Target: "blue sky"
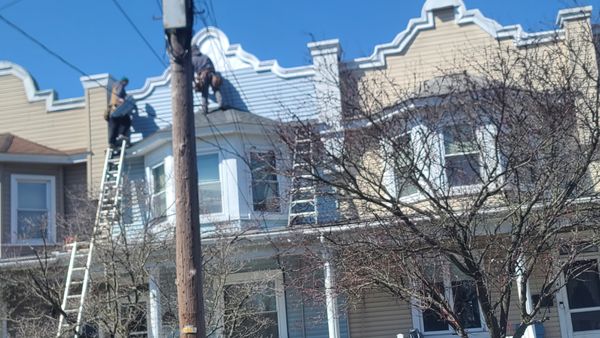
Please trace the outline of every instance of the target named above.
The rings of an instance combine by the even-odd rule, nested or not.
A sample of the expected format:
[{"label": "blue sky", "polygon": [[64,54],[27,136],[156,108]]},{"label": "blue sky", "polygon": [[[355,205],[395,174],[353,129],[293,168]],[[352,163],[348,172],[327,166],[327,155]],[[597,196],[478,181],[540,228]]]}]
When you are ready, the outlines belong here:
[{"label": "blue sky", "polygon": [[[242,44],[243,48],[262,60],[277,59],[282,66],[290,67],[310,63],[306,43],[315,40],[340,38],[346,59],[370,55],[375,45],[388,42],[407,26],[408,19],[419,16],[424,0],[302,0],[298,1],[272,0],[195,0],[197,8],[204,13],[196,17],[195,29],[199,30],[207,24],[219,27],[228,35],[230,42]],[[167,63],[159,0],[0,0],[0,14],[88,74],[110,73],[116,77],[127,75],[130,79],[130,88],[141,88],[146,78],[162,74],[164,67],[162,62]],[[0,39],[3,45],[0,51],[0,60],[8,60],[24,67],[33,75],[41,89],[56,89],[61,99],[84,95],[79,74],[18,33],[4,22],[0,21]],[[537,31],[552,28],[559,9],[579,5],[594,5],[594,21],[598,21],[600,0],[465,0],[467,8],[478,8],[487,16],[504,25],[520,24],[528,31]],[[117,8],[114,1],[118,2],[160,57],[155,56]]]}]

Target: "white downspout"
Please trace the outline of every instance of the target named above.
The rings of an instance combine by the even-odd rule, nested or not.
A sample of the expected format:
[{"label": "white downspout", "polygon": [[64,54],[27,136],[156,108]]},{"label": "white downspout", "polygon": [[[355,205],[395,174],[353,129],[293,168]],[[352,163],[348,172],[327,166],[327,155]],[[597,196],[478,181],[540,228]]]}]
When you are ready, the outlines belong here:
[{"label": "white downspout", "polygon": [[[324,281],[326,300],[327,317],[329,338],[340,338],[339,318],[338,309],[337,298],[335,294],[335,271],[333,266],[331,263],[331,257],[328,249],[324,248],[323,252],[324,264]],[[324,239],[322,235],[320,238],[322,244],[324,243]]]},{"label": "white downspout", "polygon": [[[521,267],[523,263],[522,264],[523,259],[520,255],[518,262],[516,270],[517,276],[517,289],[520,301],[522,301],[522,293],[523,272]],[[530,314],[533,308],[533,304],[529,284],[529,279],[526,282],[526,298],[525,302],[526,306],[526,311]],[[534,325],[531,325],[527,327],[523,336],[525,338],[537,338]]]}]

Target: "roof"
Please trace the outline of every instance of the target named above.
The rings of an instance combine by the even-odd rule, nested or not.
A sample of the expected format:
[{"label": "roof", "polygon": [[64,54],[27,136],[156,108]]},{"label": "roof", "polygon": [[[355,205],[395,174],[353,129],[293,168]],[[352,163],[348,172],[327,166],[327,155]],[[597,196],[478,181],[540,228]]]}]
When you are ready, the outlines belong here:
[{"label": "roof", "polygon": [[74,149],[66,151],[57,150],[20,137],[10,133],[0,133],[0,162],[38,163],[65,164],[70,164],[84,162],[86,161],[86,156],[90,153],[85,149]]},{"label": "roof", "polygon": [[9,133],[2,133],[0,136],[0,153],[11,154],[21,154],[44,155],[67,155],[67,153],[59,150],[44,146],[35,142],[31,141]]},{"label": "roof", "polygon": [[224,109],[218,109],[210,111],[207,115],[195,113],[195,127],[204,127],[210,125],[241,124],[248,125],[273,125],[275,121],[249,112],[240,110],[233,108],[228,108]]}]

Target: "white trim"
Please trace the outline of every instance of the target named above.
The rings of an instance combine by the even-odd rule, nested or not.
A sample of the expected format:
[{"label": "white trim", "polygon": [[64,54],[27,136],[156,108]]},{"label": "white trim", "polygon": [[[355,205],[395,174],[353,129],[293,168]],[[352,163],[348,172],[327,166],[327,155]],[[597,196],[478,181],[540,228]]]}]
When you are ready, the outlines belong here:
[{"label": "white trim", "polygon": [[559,39],[563,39],[565,35],[563,28],[564,21],[588,18],[591,14],[591,6],[562,10],[558,12],[557,21],[559,29],[533,33],[528,33],[524,31],[521,25],[515,25],[503,26],[494,20],[486,17],[478,9],[467,9],[462,0],[427,0],[422,8],[420,17],[410,19],[406,29],[398,34],[391,42],[374,46],[374,52],[369,56],[353,59],[346,63],[348,69],[363,69],[381,67],[386,66],[386,56],[404,52],[419,33],[428,30],[435,29],[434,11],[451,7],[455,10],[455,23],[459,25],[476,24],[496,40],[513,39],[516,46],[520,47],[535,44],[549,42]]},{"label": "white trim", "polygon": [[45,101],[45,107],[48,112],[60,111],[85,107],[85,97],[72,98],[60,100],[56,99],[56,92],[53,90],[38,90],[33,77],[23,67],[8,61],[0,61],[0,76],[12,75],[20,79],[23,83],[23,84],[27,98],[30,103],[42,101]]},{"label": "white trim", "polygon": [[256,271],[233,274],[227,277],[225,285],[239,284],[255,282],[266,282],[273,281],[275,284],[275,291],[279,338],[287,338],[288,336],[285,291],[283,281],[283,272],[280,270],[263,270],[259,271]]},{"label": "white trim", "polygon": [[148,302],[149,312],[149,316],[147,316],[147,320],[148,331],[148,338],[160,338],[162,335],[162,312],[160,298],[160,272],[158,268],[150,271],[148,280],[149,286]]},{"label": "white trim", "polygon": [[[219,176],[219,183],[221,198],[221,211],[213,213],[203,213],[199,210],[200,219],[200,223],[203,224],[217,222],[221,221],[225,216],[229,214],[228,203],[225,203],[227,197],[225,193],[224,170],[223,156],[222,156],[221,152],[215,149],[208,149],[204,150],[197,151],[197,165],[199,160],[198,156],[217,155],[217,169]],[[196,184],[198,187],[198,192],[200,192],[200,188],[199,175]],[[199,166],[196,170],[200,171]]]},{"label": "white trim", "polygon": [[27,154],[14,154],[0,153],[0,162],[8,162],[31,163],[38,163],[61,164],[73,164],[82,163],[87,161],[87,157],[90,153],[88,151],[79,154],[69,155],[49,155]]},{"label": "white trim", "polygon": [[17,226],[17,214],[16,210],[18,206],[18,181],[32,181],[47,184],[46,196],[48,205],[47,230],[47,235],[46,244],[56,244],[56,179],[54,176],[44,175],[11,174],[11,203],[10,207],[11,221],[11,244],[36,245],[41,245],[45,243],[42,239],[36,240],[18,240],[17,235],[18,231]]}]

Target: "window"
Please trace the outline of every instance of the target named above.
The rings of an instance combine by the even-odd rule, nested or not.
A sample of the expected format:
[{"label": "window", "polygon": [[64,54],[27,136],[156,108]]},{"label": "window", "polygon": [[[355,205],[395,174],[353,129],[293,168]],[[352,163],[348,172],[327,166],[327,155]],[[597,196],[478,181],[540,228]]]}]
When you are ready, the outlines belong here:
[{"label": "window", "polygon": [[253,205],[254,211],[276,212],[280,212],[279,187],[276,172],[276,163],[275,154],[272,150],[268,152],[253,152],[250,156],[250,168],[252,176],[252,187]]},{"label": "window", "polygon": [[202,214],[222,213],[222,207],[221,186],[219,170],[219,158],[218,154],[209,154],[205,155],[197,155],[198,179],[200,210],[201,215]]},{"label": "window", "polygon": [[402,148],[397,151],[396,162],[394,166],[395,186],[397,197],[405,197],[418,193],[418,189],[411,179],[411,177],[416,169],[413,167],[414,161],[410,134],[407,133],[400,136],[397,140],[397,144]]},{"label": "window", "polygon": [[465,125],[454,125],[445,128],[443,132],[445,156],[444,157],[445,167],[444,166],[448,187],[466,186],[480,183],[480,176],[481,170],[480,157],[474,129]]},{"label": "window", "polygon": [[569,277],[566,288],[572,328],[574,332],[600,330],[600,280],[597,260],[586,260],[575,262],[569,267],[568,272]]},{"label": "window", "polygon": [[[450,272],[444,274],[443,282],[435,284],[442,295],[448,300],[463,326],[467,329],[482,329],[482,323],[481,314],[476,294],[475,284],[473,280],[469,279],[456,269],[445,266],[442,268]],[[451,328],[446,320],[440,317],[435,309],[432,308],[422,309],[422,328],[425,333],[430,333],[441,332],[445,333],[451,331]]]},{"label": "window", "polygon": [[152,191],[152,213],[155,218],[165,217],[167,209],[166,192],[166,184],[165,167],[163,162],[151,169],[153,190]]},{"label": "window", "polygon": [[232,275],[224,289],[224,331],[226,337],[251,337],[274,338],[285,338],[287,334],[285,307],[285,298],[283,290],[282,275],[281,271],[259,271],[261,272],[244,273]]},{"label": "window", "polygon": [[121,304],[121,311],[120,315],[121,323],[122,327],[127,330],[127,337],[135,337],[137,338],[148,337],[148,328],[146,316],[147,310],[147,306],[145,302],[141,302],[139,303],[125,304]]},{"label": "window", "polygon": [[25,175],[11,175],[11,237],[13,243],[41,244],[45,242],[55,243],[55,178],[51,176]]}]

